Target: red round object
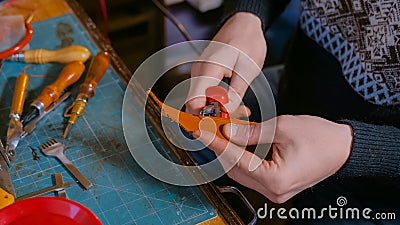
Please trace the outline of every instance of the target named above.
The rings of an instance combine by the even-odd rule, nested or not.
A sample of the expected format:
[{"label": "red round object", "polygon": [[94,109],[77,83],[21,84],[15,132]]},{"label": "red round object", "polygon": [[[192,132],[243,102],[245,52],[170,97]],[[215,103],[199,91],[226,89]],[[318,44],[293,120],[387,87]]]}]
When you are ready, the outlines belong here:
[{"label": "red round object", "polygon": [[209,103],[211,103],[215,101],[217,101],[222,104],[224,104],[228,103],[228,94],[226,89],[220,86],[213,86],[206,89],[206,93],[205,93]]},{"label": "red round object", "polygon": [[0,210],[0,225],[24,225],[28,224],[33,225],[61,225],[100,225],[102,224],[98,217],[86,207],[74,201],[57,197],[36,197],[34,198],[29,198],[10,205]]}]

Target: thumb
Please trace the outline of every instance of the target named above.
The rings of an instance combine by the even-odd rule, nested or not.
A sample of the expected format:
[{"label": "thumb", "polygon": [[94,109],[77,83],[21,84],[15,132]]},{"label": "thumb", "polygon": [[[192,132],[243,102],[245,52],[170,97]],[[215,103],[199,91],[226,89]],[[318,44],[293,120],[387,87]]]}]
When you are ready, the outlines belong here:
[{"label": "thumb", "polygon": [[226,124],[223,128],[223,134],[231,141],[235,143],[243,146],[250,145],[262,144],[273,143],[274,141],[276,123],[276,119],[275,118],[268,120],[261,123],[250,124],[250,125],[230,123],[231,124]]}]

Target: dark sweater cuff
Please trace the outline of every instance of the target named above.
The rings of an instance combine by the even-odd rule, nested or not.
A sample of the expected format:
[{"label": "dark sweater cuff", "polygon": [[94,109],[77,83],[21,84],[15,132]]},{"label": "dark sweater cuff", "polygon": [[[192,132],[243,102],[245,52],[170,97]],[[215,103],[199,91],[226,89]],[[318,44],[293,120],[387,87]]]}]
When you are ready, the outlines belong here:
[{"label": "dark sweater cuff", "polygon": [[254,14],[260,18],[262,24],[262,28],[265,32],[268,23],[267,22],[267,10],[264,1],[256,0],[240,0],[234,1],[230,0],[228,1],[224,1],[225,10],[225,14],[222,21],[222,24],[226,22],[231,16],[238,12],[249,12]]},{"label": "dark sweater cuff", "polygon": [[336,176],[341,177],[381,176],[390,177],[400,177],[400,129],[395,127],[375,125],[349,120],[342,120],[337,122],[350,125],[353,129],[353,136],[352,149],[349,158],[342,168],[336,173]]}]

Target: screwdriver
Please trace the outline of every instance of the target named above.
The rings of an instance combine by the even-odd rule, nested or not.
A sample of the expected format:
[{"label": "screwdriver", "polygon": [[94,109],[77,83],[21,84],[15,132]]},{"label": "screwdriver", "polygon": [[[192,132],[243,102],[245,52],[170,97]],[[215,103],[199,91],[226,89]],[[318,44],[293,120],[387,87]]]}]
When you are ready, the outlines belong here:
[{"label": "screwdriver", "polygon": [[75,61],[65,65],[63,69],[58,77],[55,82],[45,87],[37,99],[32,102],[30,112],[23,117],[22,123],[24,126],[35,119],[37,117],[43,114],[49,107],[53,103],[58,100],[62,92],[68,87],[74,83],[80,78],[84,71],[85,67],[83,63],[79,61]]},{"label": "screwdriver", "polygon": [[27,92],[28,87],[29,77],[24,71],[17,78],[14,91],[12,103],[10,113],[9,115],[10,119],[9,127],[7,131],[7,136],[6,155],[5,159],[8,166],[10,166],[10,159],[15,160],[15,149],[18,144],[21,135],[23,131],[23,127],[21,121],[20,121],[25,100]]},{"label": "screwdriver", "polygon": [[56,50],[48,50],[42,49],[30,50],[26,50],[15,54],[5,59],[9,61],[14,61],[30,63],[36,63],[40,64],[53,62],[66,64],[75,61],[79,61],[85,63],[90,56],[90,51],[86,48],[82,46],[71,46]]},{"label": "screwdriver", "polygon": [[[79,92],[74,102],[66,111],[67,112],[63,115],[69,118],[68,124],[62,136],[64,140],[67,136],[71,126],[75,124],[76,120],[81,116],[82,116],[87,105],[88,100],[89,100],[94,96],[97,85],[104,75],[110,63],[110,57],[108,53],[103,51],[94,56],[91,62],[88,70],[87,75],[83,83],[80,85]],[[68,115],[68,110],[70,112]]]}]

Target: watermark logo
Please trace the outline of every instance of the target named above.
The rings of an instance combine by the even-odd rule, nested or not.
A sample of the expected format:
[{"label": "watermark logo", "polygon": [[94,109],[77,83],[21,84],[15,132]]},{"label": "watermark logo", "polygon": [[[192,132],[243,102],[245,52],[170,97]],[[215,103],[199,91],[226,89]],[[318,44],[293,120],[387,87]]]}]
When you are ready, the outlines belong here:
[{"label": "watermark logo", "polygon": [[396,220],[396,213],[392,212],[375,212],[370,208],[345,207],[347,204],[347,197],[339,196],[336,201],[337,206],[328,205],[328,207],[320,208],[318,209],[310,207],[311,208],[300,208],[302,209],[294,208],[277,208],[271,207],[269,208],[267,203],[264,204],[264,207],[257,209],[257,217],[260,219],[272,219],[276,218],[284,220],[289,219],[333,219],[331,220],[339,219],[343,219],[347,220],[351,219],[382,220]]},{"label": "watermark logo", "polygon": [[345,206],[347,203],[347,199],[345,197],[341,196],[339,197],[338,197],[336,202],[339,207]]}]

